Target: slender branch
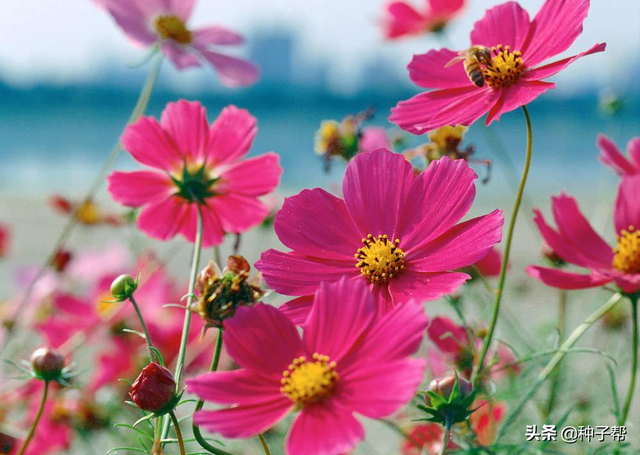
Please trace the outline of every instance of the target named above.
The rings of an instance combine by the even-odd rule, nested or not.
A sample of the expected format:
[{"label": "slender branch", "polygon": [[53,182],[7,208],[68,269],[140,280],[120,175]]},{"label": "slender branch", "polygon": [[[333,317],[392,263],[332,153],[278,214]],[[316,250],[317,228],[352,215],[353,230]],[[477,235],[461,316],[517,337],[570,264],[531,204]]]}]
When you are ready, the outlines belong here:
[{"label": "slender branch", "polygon": [[449,444],[450,434],[450,428],[447,426],[445,429],[444,434],[443,432],[442,446],[440,450],[439,455],[446,455]]},{"label": "slender branch", "polygon": [[43,413],[48,395],[50,381],[45,381],[43,393],[40,405],[38,411],[34,420],[31,426],[28,434],[18,454],[19,455],[24,455],[26,450],[33,438],[35,434],[38,425]]},{"label": "slender branch", "polygon": [[[559,341],[561,342],[564,336],[566,328],[566,324],[568,292],[565,290],[559,290],[558,311],[558,326],[557,328],[559,336]],[[545,420],[549,418],[555,406],[558,394],[558,390],[560,386],[561,379],[560,375],[561,369],[559,366],[554,372],[552,376],[550,390],[546,408],[545,411]]]},{"label": "slender branch", "polygon": [[[51,252],[27,287],[13,316],[13,322],[11,330],[7,330],[5,340],[0,349],[0,359],[11,338],[15,333],[20,323],[21,318],[29,304],[29,300],[36,285],[53,262],[57,253],[66,243],[77,225],[80,212],[95,196],[103,185],[108,173],[119,157],[122,151],[119,138],[118,142],[114,145],[81,203],[77,204],[57,240]],[[163,61],[162,55],[160,53],[147,78],[132,112],[127,122],[127,126],[134,122],[143,114],[147,107]]]},{"label": "slender branch", "polygon": [[406,432],[394,422],[390,420],[386,419],[380,419],[380,421],[396,432],[408,442],[416,448],[421,450],[424,446],[424,443],[421,441],[416,439]]},{"label": "slender branch", "polygon": [[539,388],[548,378],[570,349],[578,340],[590,326],[603,316],[621,300],[622,294],[616,293],[610,299],[591,315],[579,326],[574,331],[563,343],[558,351],[552,358],[538,376],[535,381],[515,408],[506,417],[494,440],[494,445],[503,436],[508,428],[514,423],[515,419],[520,413]]},{"label": "slender branch", "polygon": [[271,455],[271,453],[268,446],[266,441],[263,435],[259,433],[258,437],[260,441],[265,454],[266,455]]},{"label": "slender branch", "polygon": [[634,393],[637,380],[638,366],[639,333],[638,320],[638,295],[630,296],[632,307],[633,326],[632,357],[632,366],[630,383],[622,414],[620,418],[619,426],[623,426],[625,425],[633,398]]},{"label": "slender branch", "polygon": [[488,352],[499,316],[501,303],[504,290],[511,249],[516,223],[524,192],[531,163],[533,147],[533,134],[530,116],[525,104],[522,108],[525,117],[527,132],[527,148],[524,168],[522,174],[518,191],[515,201],[507,234],[504,253],[501,268],[498,285],[496,292],[492,318],[487,335],[484,339],[480,356],[472,376],[472,383],[476,385],[484,367],[484,362]]},{"label": "slender branch", "polygon": [[144,333],[146,342],[150,357],[150,359],[152,362],[156,356],[157,358],[157,353],[155,352],[154,347],[152,343],[150,334],[139,307],[132,294],[129,299],[133,306],[141,325],[142,329]]},{"label": "slender branch", "polygon": [[180,455],[186,455],[186,454],[183,437],[181,431],[179,422],[174,412],[172,410],[169,414],[169,415],[173,424],[176,434],[176,439],[177,437],[180,453]]}]

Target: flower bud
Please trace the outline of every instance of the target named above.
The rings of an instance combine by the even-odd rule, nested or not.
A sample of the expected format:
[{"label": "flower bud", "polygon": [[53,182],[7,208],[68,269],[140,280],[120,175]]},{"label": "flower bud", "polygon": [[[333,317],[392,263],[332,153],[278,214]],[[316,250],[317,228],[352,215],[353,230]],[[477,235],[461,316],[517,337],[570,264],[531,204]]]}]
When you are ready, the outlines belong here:
[{"label": "flower bud", "polygon": [[119,276],[113,281],[111,286],[110,291],[112,295],[117,301],[121,302],[130,298],[134,293],[137,288],[138,282],[132,276],[125,274]]},{"label": "flower bud", "polygon": [[130,391],[130,395],[132,400],[140,409],[160,415],[170,412],[176,405],[179,398],[176,394],[176,383],[171,372],[163,366],[152,362],[145,367],[132,385]]},{"label": "flower bud", "polygon": [[12,451],[17,445],[17,440],[13,437],[4,433],[0,432],[0,454],[7,454],[12,453]]},{"label": "flower bud", "polygon": [[425,392],[425,404],[417,406],[430,415],[428,421],[439,423],[449,428],[454,424],[466,421],[474,410],[470,409],[475,398],[476,390],[470,382],[456,375],[433,380],[430,385],[429,390]]},{"label": "flower bud", "polygon": [[72,254],[67,250],[59,249],[56,253],[52,260],[51,265],[56,272],[63,273],[72,258]]},{"label": "flower bud", "polygon": [[42,347],[33,352],[31,359],[31,363],[32,369],[37,378],[47,381],[54,381],[61,378],[65,364],[65,357],[59,352],[46,347]]},{"label": "flower bud", "polygon": [[452,376],[432,380],[428,390],[444,398],[448,399],[452,394],[456,385],[456,379],[459,389],[460,398],[464,399],[467,396],[472,392],[473,388],[471,383],[463,378]]}]

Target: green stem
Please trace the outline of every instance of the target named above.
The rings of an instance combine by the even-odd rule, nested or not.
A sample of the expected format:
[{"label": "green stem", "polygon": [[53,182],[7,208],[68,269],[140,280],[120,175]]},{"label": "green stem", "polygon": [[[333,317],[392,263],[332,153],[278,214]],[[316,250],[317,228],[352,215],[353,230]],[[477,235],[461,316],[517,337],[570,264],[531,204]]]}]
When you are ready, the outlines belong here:
[{"label": "green stem", "polygon": [[[53,262],[57,253],[67,242],[78,222],[78,216],[83,207],[93,199],[104,183],[108,173],[119,157],[122,151],[120,139],[111,150],[107,158],[85,196],[75,208],[55,243],[51,253],[40,267],[37,273],[27,287],[13,317],[12,329],[7,331],[4,343],[0,348],[0,360],[4,350],[9,344],[9,340],[13,335],[19,325],[22,314],[23,315],[35,286],[44,275],[48,268]],[[146,80],[135,106],[127,122],[127,126],[136,121],[146,110],[163,61],[162,54],[159,54]]]},{"label": "green stem", "polygon": [[445,429],[443,436],[442,445],[439,455],[446,455],[447,453],[449,443],[450,435],[450,428],[447,426]]},{"label": "green stem", "polygon": [[548,363],[538,376],[535,381],[515,408],[506,417],[494,440],[494,445],[503,436],[510,425],[514,423],[515,419],[520,413],[539,388],[548,378],[570,349],[591,325],[597,321],[619,302],[622,297],[621,293],[615,293],[608,301],[592,314],[579,326],[574,331],[562,344],[557,352]]},{"label": "green stem", "polygon": [[623,426],[625,425],[633,398],[634,393],[637,380],[638,360],[639,337],[638,318],[638,295],[630,296],[632,307],[633,326],[632,365],[631,378],[622,414],[620,418],[619,426]]},{"label": "green stem", "polygon": [[143,331],[145,336],[145,338],[151,361],[154,361],[154,358],[158,356],[155,351],[152,343],[150,334],[139,307],[132,294],[129,299],[133,306],[141,325]]},{"label": "green stem", "polygon": [[411,435],[406,432],[394,422],[390,420],[385,419],[381,419],[380,421],[396,432],[417,449],[422,450],[424,446],[424,442],[414,439]]},{"label": "green stem", "polygon": [[176,439],[177,437],[180,453],[180,455],[186,455],[186,451],[185,449],[184,442],[179,422],[174,412],[172,410],[169,414],[169,415],[173,424],[176,434]]},{"label": "green stem", "polygon": [[33,422],[31,426],[28,434],[19,452],[18,451],[18,455],[24,455],[28,446],[33,438],[39,422],[42,416],[45,406],[48,395],[49,389],[49,381],[45,381],[44,389],[39,409]]},{"label": "green stem", "polygon": [[266,441],[263,435],[259,433],[258,437],[260,441],[265,454],[266,455],[271,455],[271,453],[268,446]]},{"label": "green stem", "polygon": [[[559,290],[558,313],[558,328],[557,326],[560,342],[563,339],[566,328],[566,318],[567,308],[568,292],[565,290]],[[557,401],[558,390],[560,386],[560,366],[554,372],[552,376],[550,390],[546,408],[545,411],[545,420],[547,420],[551,414],[555,405],[556,399]]]},{"label": "green stem", "polygon": [[521,106],[525,117],[527,132],[527,146],[525,163],[513,209],[506,239],[505,247],[494,305],[492,318],[487,335],[484,340],[478,362],[474,370],[472,377],[472,383],[476,385],[484,367],[484,362],[488,352],[499,316],[501,303],[504,290],[511,249],[516,223],[524,192],[531,163],[533,147],[533,134],[531,120],[526,106]]},{"label": "green stem", "polygon": [[[195,438],[202,448],[216,455],[234,455],[214,446],[208,443],[201,433],[200,429],[196,424],[192,422],[192,431]],[[209,371],[213,372],[217,370],[223,343],[223,329],[220,328],[217,336],[214,353]],[[204,405],[204,400],[199,399],[194,410],[194,414],[198,411],[200,411]]]}]

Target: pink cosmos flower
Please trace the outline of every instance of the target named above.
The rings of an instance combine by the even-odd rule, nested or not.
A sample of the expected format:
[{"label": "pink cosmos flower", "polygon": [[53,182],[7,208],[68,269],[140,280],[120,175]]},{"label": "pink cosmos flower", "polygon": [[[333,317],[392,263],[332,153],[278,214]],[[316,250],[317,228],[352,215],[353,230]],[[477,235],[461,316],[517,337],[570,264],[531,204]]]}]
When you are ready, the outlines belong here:
[{"label": "pink cosmos flower", "polygon": [[281,307],[293,321],[303,323],[311,307],[312,295],[323,281],[334,282],[345,276],[354,281],[365,282],[378,303],[379,312],[383,313],[410,299],[421,301],[433,300],[453,291],[470,278],[466,273],[452,271],[474,263],[484,257],[501,238],[502,214],[500,210],[459,224],[471,206],[475,196],[474,182],[477,176],[464,160],[452,160],[446,157],[432,162],[426,171],[414,176],[412,165],[401,155],[382,150],[359,154],[347,167],[343,183],[344,201],[321,189],[305,190],[296,196],[287,198],[275,221],[275,230],[282,243],[294,251],[282,252],[271,249],[263,253],[256,265],[269,285],[280,294],[303,297],[291,301]]},{"label": "pink cosmos flower", "polygon": [[395,1],[388,4],[385,11],[386,15],[383,19],[383,30],[386,38],[390,40],[408,36],[432,32],[439,32],[443,30],[451,19],[460,13],[465,4],[465,0],[425,0],[423,10],[419,12],[409,3],[402,1]]},{"label": "pink cosmos flower", "polygon": [[488,10],[483,19],[476,23],[471,35],[471,45],[485,47],[491,50],[491,60],[482,65],[483,85],[479,88],[469,78],[462,63],[446,67],[459,53],[447,49],[433,50],[425,54],[415,56],[408,68],[411,80],[421,87],[433,90],[399,103],[392,111],[390,120],[402,128],[415,134],[422,134],[444,126],[469,125],[488,112],[487,125],[499,119],[501,115],[531,102],[547,90],[555,87],[554,83],[542,81],[561,71],[579,58],[592,53],[604,51],[606,44],[597,44],[585,52],[539,67],[542,62],[568,49],[582,31],[582,24],[588,13],[589,0],[547,0],[532,22],[528,14],[517,2],[507,2]]},{"label": "pink cosmos flower", "polygon": [[474,264],[473,264],[484,278],[490,278],[499,276],[501,270],[502,262],[503,257],[501,252],[497,248],[493,248],[484,258]]},{"label": "pink cosmos flower", "polygon": [[617,245],[613,248],[602,239],[593,229],[580,211],[575,199],[564,194],[552,198],[552,208],[557,227],[556,231],[550,227],[539,210],[535,210],[535,221],[543,238],[560,257],[567,262],[590,270],[589,274],[585,275],[573,272],[538,266],[530,266],[526,269],[529,275],[550,286],[565,289],[580,289],[601,286],[614,281],[624,293],[634,293],[640,291],[640,231],[636,229],[640,226],[640,175],[623,178],[620,185],[614,215],[614,222],[617,239]]},{"label": "pink cosmos flower", "polygon": [[187,381],[188,390],[205,400],[231,406],[218,411],[201,411],[195,414],[194,421],[209,431],[233,438],[250,437],[266,431],[294,409],[301,409],[293,423],[286,445],[286,454],[325,455],[349,452],[364,436],[364,429],[353,414],[357,413],[373,419],[391,415],[410,400],[423,380],[425,361],[408,358],[419,348],[427,319],[420,304],[409,302],[396,308],[382,318],[377,318],[375,301],[363,283],[343,279],[333,284],[323,283],[315,295],[315,303],[301,340],[295,325],[277,309],[261,304],[251,307],[241,307],[226,324],[225,343],[229,355],[240,365],[241,369],[227,372],[208,373]]},{"label": "pink cosmos flower", "polygon": [[203,225],[203,247],[221,244],[225,233],[241,233],[260,223],[268,215],[268,208],[257,198],[274,190],[278,184],[281,172],[278,154],[269,153],[248,159],[242,159],[248,152],[257,131],[256,120],[246,111],[233,106],[226,107],[212,125],[208,126],[205,108],[200,103],[181,100],[167,105],[159,122],[151,117],[143,117],[124,131],[122,145],[139,163],[152,167],[155,171],[114,172],[109,177],[109,191],[115,200],[130,207],[143,207],[136,221],[139,228],[153,238],[167,240],[180,233],[191,242],[195,242],[198,210],[201,214]]},{"label": "pink cosmos flower", "polygon": [[365,127],[362,132],[362,135],[359,142],[359,152],[364,153],[377,150],[383,148],[390,149],[390,142],[385,128],[379,127]]},{"label": "pink cosmos flower", "polygon": [[[478,337],[472,337],[470,331],[474,329],[455,324],[451,319],[445,317],[435,317],[428,328],[428,337],[437,349],[429,351],[429,367],[433,376],[438,377],[444,376],[453,371],[457,371],[463,378],[470,379],[474,364],[477,360],[477,356],[482,344],[482,339]],[[493,379],[498,379],[508,371],[502,368],[516,359],[515,354],[506,346],[501,344],[489,354],[489,358],[497,357],[496,362],[492,365]],[[517,366],[512,366],[509,371],[518,372]]]},{"label": "pink cosmos flower", "polygon": [[640,175],[640,137],[632,138],[627,145],[627,149],[628,159],[623,155],[613,141],[601,133],[597,140],[597,144],[601,152],[599,160],[614,171],[618,175],[622,177],[633,175]]},{"label": "pink cosmos flower", "polygon": [[179,69],[197,66],[201,66],[200,59],[203,59],[213,66],[223,84],[231,87],[251,85],[256,82],[259,76],[259,69],[247,61],[225,55],[213,50],[213,46],[241,45],[245,39],[240,35],[221,26],[216,25],[192,29],[187,26],[196,0],[93,0],[100,6],[108,11],[130,40],[136,45],[144,47],[159,45],[160,49],[174,64]]}]

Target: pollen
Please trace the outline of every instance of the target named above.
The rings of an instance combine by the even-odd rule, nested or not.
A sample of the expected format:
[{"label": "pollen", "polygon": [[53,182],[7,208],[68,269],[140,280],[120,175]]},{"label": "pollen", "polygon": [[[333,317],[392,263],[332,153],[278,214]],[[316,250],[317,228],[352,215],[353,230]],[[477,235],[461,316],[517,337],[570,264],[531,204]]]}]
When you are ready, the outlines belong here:
[{"label": "pollen", "polygon": [[615,254],[613,260],[613,267],[621,272],[629,274],[640,274],[640,231],[635,229],[634,226],[630,226],[628,230],[623,230],[618,238],[618,246],[612,250]]},{"label": "pollen", "polygon": [[404,252],[399,248],[400,240],[390,241],[387,235],[380,235],[376,237],[370,234],[367,237],[362,239],[364,246],[358,249],[355,257],[357,260],[356,267],[360,268],[362,275],[366,277],[371,283],[381,284],[385,284],[404,269]]},{"label": "pollen", "polygon": [[484,74],[484,78],[488,85],[495,88],[506,87],[511,85],[517,81],[524,70],[524,63],[520,51],[511,51],[509,46],[498,45],[497,47],[493,47],[491,50],[494,55],[491,61],[485,65]]},{"label": "pollen", "polygon": [[281,382],[282,386],[280,391],[298,405],[303,406],[320,402],[329,397],[339,378],[336,368],[336,362],[330,361],[329,356],[314,353],[310,361],[305,356],[301,356],[293,360],[288,369],[283,372]]},{"label": "pollen", "polygon": [[155,27],[158,34],[162,39],[170,39],[180,44],[190,44],[192,41],[192,33],[186,26],[185,22],[177,16],[173,15],[165,15],[157,17],[155,21]]}]

